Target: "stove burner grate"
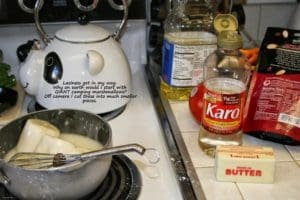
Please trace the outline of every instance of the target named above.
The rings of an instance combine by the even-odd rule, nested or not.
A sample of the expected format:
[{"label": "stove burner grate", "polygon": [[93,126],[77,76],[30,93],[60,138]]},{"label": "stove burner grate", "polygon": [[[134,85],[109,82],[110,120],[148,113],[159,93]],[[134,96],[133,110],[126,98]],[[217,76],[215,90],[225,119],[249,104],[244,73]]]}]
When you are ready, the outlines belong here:
[{"label": "stove burner grate", "polygon": [[[126,105],[123,106],[115,110],[108,112],[100,114],[98,114],[100,117],[106,121],[107,121],[111,120],[115,118],[121,114],[122,114],[126,107]],[[27,112],[29,113],[42,110],[43,110],[47,109],[38,103],[37,103],[34,99],[30,101],[27,108]]]},{"label": "stove burner grate", "polygon": [[[138,198],[141,188],[141,177],[139,172],[137,168],[133,162],[129,158],[124,155],[120,155],[116,156],[113,156],[111,167],[106,178],[103,181],[99,187],[93,192],[85,197],[79,200],[113,200],[122,199],[133,200]],[[0,199],[19,200],[15,197],[2,185],[0,185]]]}]

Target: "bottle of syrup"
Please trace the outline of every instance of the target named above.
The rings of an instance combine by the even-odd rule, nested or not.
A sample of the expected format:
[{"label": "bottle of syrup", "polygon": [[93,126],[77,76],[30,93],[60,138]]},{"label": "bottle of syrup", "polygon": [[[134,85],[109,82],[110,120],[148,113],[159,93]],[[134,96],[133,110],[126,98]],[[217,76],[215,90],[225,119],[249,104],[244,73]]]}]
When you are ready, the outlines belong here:
[{"label": "bottle of syrup", "polygon": [[[204,73],[204,79],[203,84],[204,88],[202,101],[203,105],[201,126],[199,133],[199,143],[201,148],[209,155],[214,156],[216,145],[242,145],[242,131],[241,131],[243,119],[244,106],[246,98],[247,85],[248,85],[251,73],[251,66],[246,59],[240,52],[239,49],[242,48],[242,39],[236,30],[226,30],[220,32],[218,35],[218,49],[208,56],[205,62]],[[233,19],[234,20],[232,15],[223,15],[219,17],[224,18],[223,25],[230,24]],[[227,19],[229,16],[231,19]]]}]

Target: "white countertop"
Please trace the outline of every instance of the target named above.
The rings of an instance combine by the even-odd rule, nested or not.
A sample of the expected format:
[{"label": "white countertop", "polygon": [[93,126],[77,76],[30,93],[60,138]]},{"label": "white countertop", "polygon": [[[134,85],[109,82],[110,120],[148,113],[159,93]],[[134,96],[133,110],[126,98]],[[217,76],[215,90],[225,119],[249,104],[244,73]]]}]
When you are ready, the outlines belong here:
[{"label": "white countertop", "polygon": [[300,186],[299,182],[300,172],[300,146],[288,146],[275,143],[259,139],[245,134],[243,137],[243,144],[248,145],[269,146],[273,148],[276,160],[275,167],[275,180],[273,184],[242,183],[226,182],[217,182],[214,172],[214,159],[206,155],[200,148],[198,144],[198,133],[200,125],[196,123],[189,109],[188,102],[186,101],[169,101],[170,106],[175,117],[176,121],[181,133],[198,177],[202,188],[207,200],[221,199],[236,200],[241,200],[245,199],[250,200],[278,200],[287,199],[292,200],[300,199]]},{"label": "white countertop", "polygon": [[[181,200],[182,198],[177,184],[176,177],[172,169],[171,162],[167,148],[164,142],[162,130],[159,123],[150,95],[146,85],[143,69],[142,68],[138,70],[133,70],[133,94],[138,97],[131,99],[124,112],[116,118],[108,122],[112,128],[113,138],[113,145],[121,145],[129,143],[137,143],[142,145],[147,148],[156,148],[160,154],[161,159],[160,159],[159,163],[153,165],[148,163],[140,156],[136,154],[127,154],[135,163],[139,169],[142,177],[142,190],[139,197],[139,200],[170,200]],[[131,63],[132,68],[136,68],[136,64]]]},{"label": "white countertop", "polygon": [[[170,200],[168,199],[177,200],[182,200],[182,195],[178,188],[176,175],[174,173],[172,168],[168,150],[164,142],[162,130],[159,123],[149,92],[147,88],[144,76],[143,67],[138,63],[132,62],[131,65],[134,70],[132,75],[133,81],[133,94],[136,95],[136,98],[131,99],[123,113],[117,117],[109,121],[108,122],[112,130],[112,136],[113,146],[134,143],[142,144],[146,148],[154,148],[159,152],[160,160],[157,164],[149,164],[144,158],[137,154],[131,153],[126,154],[136,165],[140,172],[142,185],[138,200],[150,200],[155,199]],[[17,117],[27,114],[27,110],[28,104],[32,101],[32,97],[25,96],[20,115]],[[0,123],[0,129],[2,126]]]}]

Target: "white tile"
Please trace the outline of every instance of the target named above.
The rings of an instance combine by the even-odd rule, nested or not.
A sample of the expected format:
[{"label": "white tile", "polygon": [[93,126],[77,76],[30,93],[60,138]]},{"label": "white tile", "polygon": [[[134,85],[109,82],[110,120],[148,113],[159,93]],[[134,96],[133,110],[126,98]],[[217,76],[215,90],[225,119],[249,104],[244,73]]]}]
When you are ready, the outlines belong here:
[{"label": "white tile", "polygon": [[295,200],[300,198],[300,183],[299,185],[300,169],[295,162],[276,162],[275,180],[275,184],[260,184],[238,183],[238,186],[245,200],[266,200],[270,199],[275,200],[284,200],[282,199],[291,200]]},{"label": "white tile", "polygon": [[[260,139],[246,134],[244,134],[243,139],[243,145],[248,145],[261,146],[265,146],[272,147],[273,149],[276,161],[293,161],[293,160],[286,148],[283,145],[276,143]],[[299,153],[299,159],[300,157],[300,151]]]},{"label": "white tile", "polygon": [[286,147],[292,156],[295,160],[300,160],[300,146],[286,146]]},{"label": "white tile", "polygon": [[291,3],[288,3],[284,4],[270,4],[262,5],[261,8],[261,15],[260,22],[258,40],[262,40],[265,34],[267,27],[275,26],[278,27],[287,27],[289,23],[291,17],[296,7],[296,4]]},{"label": "white tile", "polygon": [[196,168],[196,172],[198,176],[203,190],[205,194],[207,200],[221,200],[219,199],[226,200],[241,200],[243,199],[239,192],[239,191],[235,184],[231,182],[220,182],[216,181],[215,175],[214,172],[214,168]]},{"label": "white tile", "polygon": [[200,125],[197,123],[193,117],[189,108],[188,101],[180,101],[182,102],[171,103],[170,105],[179,127],[180,131],[185,132],[195,131],[199,131],[199,129]]},{"label": "white tile", "polygon": [[169,100],[167,101],[171,104],[181,104],[187,102],[187,101],[173,100]]},{"label": "white tile", "polygon": [[286,3],[291,2],[295,2],[298,0],[247,0],[247,4],[258,4],[273,3]]},{"label": "white tile", "polygon": [[[245,29],[254,40],[256,40],[258,35],[259,26],[260,14],[260,6],[258,5],[245,5],[244,8],[246,20],[245,25]],[[245,43],[250,42],[246,39],[244,39]]]},{"label": "white tile", "polygon": [[194,166],[195,167],[210,167],[214,166],[214,158],[210,157],[203,152],[198,143],[198,132],[182,132],[182,135],[189,153],[189,155],[191,159]]}]

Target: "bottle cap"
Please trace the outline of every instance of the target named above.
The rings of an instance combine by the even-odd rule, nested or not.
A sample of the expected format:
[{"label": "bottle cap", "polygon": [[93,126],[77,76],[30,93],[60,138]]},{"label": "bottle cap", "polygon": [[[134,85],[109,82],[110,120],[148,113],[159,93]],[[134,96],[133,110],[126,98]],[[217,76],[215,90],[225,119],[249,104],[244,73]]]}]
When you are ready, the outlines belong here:
[{"label": "bottle cap", "polygon": [[242,38],[238,33],[237,31],[231,30],[226,30],[221,32],[220,32],[218,36],[218,46],[221,48],[229,50],[233,50],[235,49],[242,48],[243,42],[242,43]]},{"label": "bottle cap", "polygon": [[230,14],[220,14],[216,16],[214,20],[214,27],[217,33],[219,33],[226,30],[233,30],[233,31],[237,30],[238,26],[238,22],[235,16],[234,16]]}]

